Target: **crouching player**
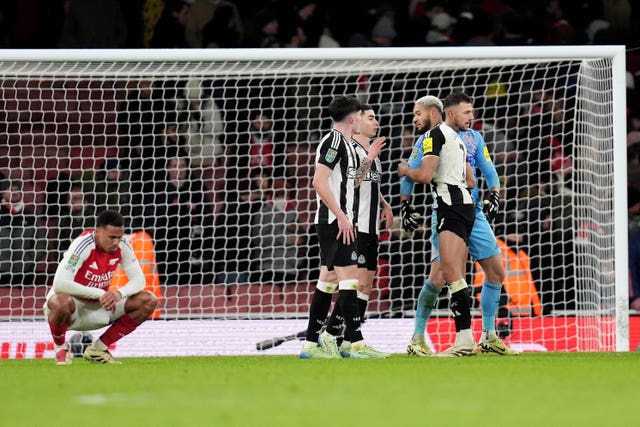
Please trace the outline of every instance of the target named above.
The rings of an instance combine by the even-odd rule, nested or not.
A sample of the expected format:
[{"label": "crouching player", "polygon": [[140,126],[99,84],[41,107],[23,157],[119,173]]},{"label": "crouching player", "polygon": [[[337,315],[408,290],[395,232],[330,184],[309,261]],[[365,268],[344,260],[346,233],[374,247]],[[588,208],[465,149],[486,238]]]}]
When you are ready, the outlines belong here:
[{"label": "crouching player", "polygon": [[[150,292],[143,290],[145,283],[145,277],[131,246],[124,237],[124,219],[119,212],[108,210],[98,216],[95,229],[82,232],[69,246],[56,270],[52,288],[47,295],[44,310],[53,338],[56,361],[58,365],[71,364],[73,355],[65,336],[68,329],[79,331],[94,330],[112,324],[95,342],[84,351],[83,358],[93,362],[107,364],[121,364],[107,351],[110,345],[133,331],[153,313],[158,303],[156,297]],[[120,263],[129,280],[128,283],[116,291],[109,290],[109,285]]]}]

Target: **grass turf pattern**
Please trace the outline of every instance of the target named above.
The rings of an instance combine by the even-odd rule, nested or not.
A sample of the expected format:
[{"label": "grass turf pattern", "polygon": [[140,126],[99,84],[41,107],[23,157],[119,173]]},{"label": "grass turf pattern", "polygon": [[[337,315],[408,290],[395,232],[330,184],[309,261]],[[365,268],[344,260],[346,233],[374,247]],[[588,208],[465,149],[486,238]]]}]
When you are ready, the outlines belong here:
[{"label": "grass turf pattern", "polygon": [[0,360],[0,426],[67,426],[71,425],[134,426],[359,426],[444,425],[569,426],[636,425],[640,392],[640,353],[528,353],[515,357],[502,357],[490,354],[467,358],[415,358],[398,354],[384,360],[301,360],[293,356],[146,358],[123,358],[120,366],[95,365],[76,357],[72,366],[56,366],[53,360]]}]

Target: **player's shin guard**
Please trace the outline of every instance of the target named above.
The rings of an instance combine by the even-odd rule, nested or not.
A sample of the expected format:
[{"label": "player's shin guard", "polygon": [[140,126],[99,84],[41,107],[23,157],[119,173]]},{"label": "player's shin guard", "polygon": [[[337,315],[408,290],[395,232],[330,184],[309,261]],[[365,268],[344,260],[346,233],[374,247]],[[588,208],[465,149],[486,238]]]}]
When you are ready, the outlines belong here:
[{"label": "player's shin guard", "polygon": [[101,342],[107,347],[121,338],[127,335],[137,328],[141,323],[135,320],[125,313],[125,314],[116,320],[103,334],[100,338]]},{"label": "player's shin guard", "polygon": [[426,324],[431,315],[431,313],[436,304],[440,291],[427,277],[419,294],[414,323],[414,334],[425,334]]},{"label": "player's shin guard", "polygon": [[471,303],[469,289],[463,278],[458,281],[454,282],[449,286],[452,290],[451,299],[451,309],[453,313],[456,330],[456,332],[460,332],[462,330],[466,330],[471,328],[471,320],[470,307]]},{"label": "player's shin guard", "polygon": [[496,284],[485,281],[483,284],[481,296],[482,326],[483,331],[495,331],[495,322],[498,309],[502,284]]},{"label": "player's shin guard", "polygon": [[333,294],[336,289],[336,285],[329,282],[319,281],[314,292],[310,308],[309,319],[306,336],[305,338],[308,343],[317,343],[319,335],[325,320],[331,304]]},{"label": "player's shin guard", "polygon": [[328,333],[335,337],[341,334],[343,329],[344,319],[341,308],[340,309],[340,304],[334,304],[333,310],[329,319],[327,325],[326,329]]},{"label": "player's shin guard", "polygon": [[344,280],[339,283],[339,295],[338,302],[345,321],[345,335],[350,339],[352,343],[364,340],[360,329],[361,320],[359,316],[359,312],[356,292],[358,281],[356,280]]}]

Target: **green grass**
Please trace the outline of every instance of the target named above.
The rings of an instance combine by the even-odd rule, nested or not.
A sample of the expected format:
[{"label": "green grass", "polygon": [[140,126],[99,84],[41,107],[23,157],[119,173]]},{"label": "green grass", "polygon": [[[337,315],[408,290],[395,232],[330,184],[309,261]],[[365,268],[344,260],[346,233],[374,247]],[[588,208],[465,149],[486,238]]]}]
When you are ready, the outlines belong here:
[{"label": "green grass", "polygon": [[437,358],[419,359],[397,354],[386,360],[301,360],[292,356],[154,358],[125,358],[121,366],[94,365],[77,358],[72,366],[56,366],[52,360],[5,360],[0,362],[0,426],[229,426],[424,426],[457,425],[490,426],[607,426],[638,425],[640,394],[640,353],[533,353],[514,357],[483,355],[471,358],[441,359]]}]

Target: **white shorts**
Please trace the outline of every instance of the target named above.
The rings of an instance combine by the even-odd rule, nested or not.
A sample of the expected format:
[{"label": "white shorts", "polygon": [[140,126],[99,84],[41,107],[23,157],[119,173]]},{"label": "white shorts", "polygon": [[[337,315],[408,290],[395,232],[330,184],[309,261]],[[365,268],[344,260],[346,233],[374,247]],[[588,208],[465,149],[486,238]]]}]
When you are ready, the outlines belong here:
[{"label": "white shorts", "polygon": [[[70,330],[83,331],[99,329],[108,325],[120,317],[125,314],[125,303],[126,299],[122,299],[116,303],[115,311],[108,311],[103,308],[98,301],[94,302],[88,302],[72,297],[75,304],[75,310],[72,316],[72,322],[69,328]],[[45,316],[48,317],[50,310],[48,306],[48,297],[44,307]]]}]

